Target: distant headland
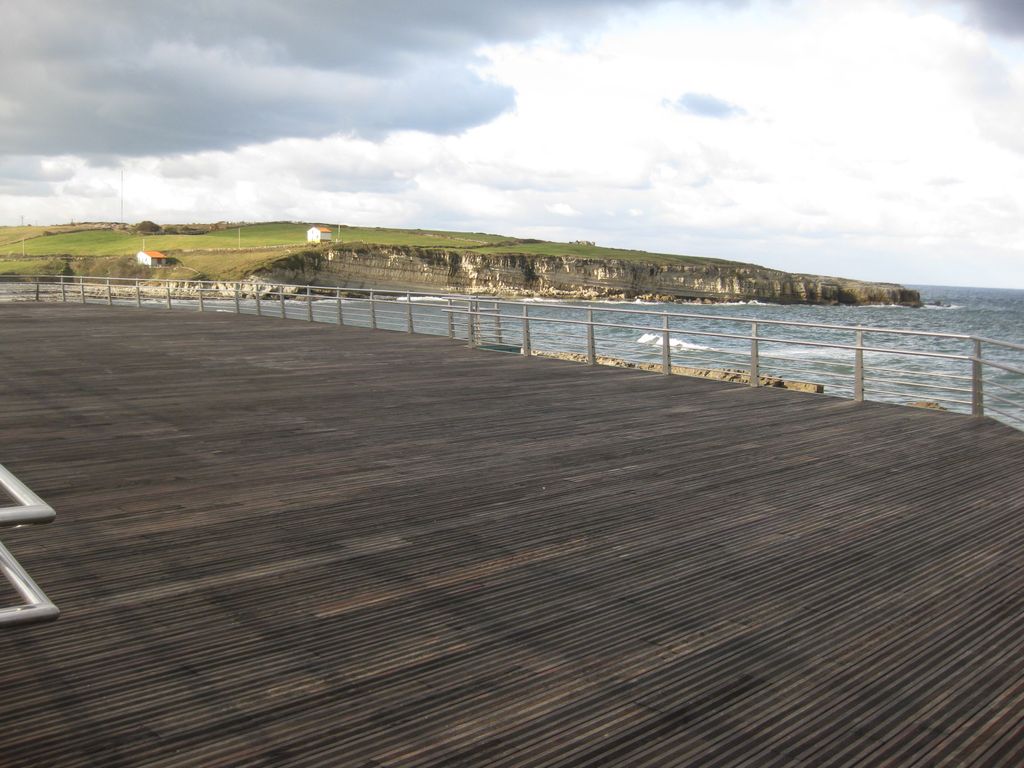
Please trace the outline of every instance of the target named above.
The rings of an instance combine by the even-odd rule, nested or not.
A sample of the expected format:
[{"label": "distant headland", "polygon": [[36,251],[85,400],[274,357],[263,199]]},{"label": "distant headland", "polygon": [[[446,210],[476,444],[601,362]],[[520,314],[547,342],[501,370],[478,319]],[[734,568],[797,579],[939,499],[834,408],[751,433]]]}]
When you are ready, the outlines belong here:
[{"label": "distant headland", "polygon": [[[133,225],[99,222],[40,227],[0,227],[0,274],[53,274],[122,277],[201,278],[218,281],[269,279],[325,285],[512,296],[533,296],[566,299],[636,299],[685,302],[757,301],[790,304],[880,304],[921,305],[918,292],[900,285],[786,272],[753,264],[718,259],[603,247],[585,239],[564,243],[480,233],[347,226],[294,222],[163,225],[145,221]],[[138,252],[160,253],[166,259],[139,263]]]}]

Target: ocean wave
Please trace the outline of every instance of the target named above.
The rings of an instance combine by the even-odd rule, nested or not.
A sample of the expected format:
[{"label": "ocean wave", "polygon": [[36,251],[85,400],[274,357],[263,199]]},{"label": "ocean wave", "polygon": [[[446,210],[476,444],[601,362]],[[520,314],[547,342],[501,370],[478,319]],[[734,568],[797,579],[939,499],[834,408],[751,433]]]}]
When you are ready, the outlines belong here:
[{"label": "ocean wave", "polygon": [[[714,351],[711,347],[693,343],[682,339],[670,336],[669,345],[671,348],[697,351]],[[658,345],[662,344],[662,333],[644,333],[636,342],[641,344]]]},{"label": "ocean wave", "polygon": [[956,310],[965,308],[961,305],[950,304],[948,305],[943,305],[925,304],[923,308],[927,309],[942,310]]},{"label": "ocean wave", "polygon": [[587,303],[595,304],[622,305],[660,306],[662,302],[645,301],[640,299],[630,300],[616,300],[608,299],[606,300],[591,300]]},{"label": "ocean wave", "polygon": [[851,308],[856,309],[898,309],[896,310],[912,309],[911,305],[891,304],[883,304],[877,303],[875,304],[860,304],[846,305]]},{"label": "ocean wave", "polygon": [[400,296],[394,299],[399,302],[405,302],[410,301],[414,303],[436,303],[447,304],[448,299],[434,296],[414,296],[410,297]]}]

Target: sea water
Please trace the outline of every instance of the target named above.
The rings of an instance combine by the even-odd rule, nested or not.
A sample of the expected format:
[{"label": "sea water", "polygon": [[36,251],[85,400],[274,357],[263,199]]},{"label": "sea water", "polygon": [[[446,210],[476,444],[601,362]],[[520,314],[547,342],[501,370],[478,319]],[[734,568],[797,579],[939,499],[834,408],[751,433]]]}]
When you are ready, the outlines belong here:
[{"label": "sea water", "polygon": [[[742,302],[704,305],[648,302],[573,302],[570,309],[538,301],[530,305],[532,343],[535,349],[586,352],[586,326],[544,322],[544,318],[582,320],[589,309],[595,322],[607,325],[596,330],[597,354],[639,362],[661,362],[664,314],[669,312],[670,345],[673,366],[749,370],[751,345],[748,337],[757,321],[760,373],[825,385],[825,393],[847,398],[853,395],[854,350],[812,345],[816,343],[856,346],[856,331],[776,324],[771,321],[984,337],[1019,344],[1024,343],[1024,290],[929,286],[912,286],[920,291],[924,308],[880,305],[854,306],[806,306]],[[970,411],[972,366],[968,358],[974,353],[974,343],[969,340],[868,331],[863,334],[866,398],[899,403],[926,403],[961,412]],[[1019,427],[1024,427],[1024,377],[987,366],[984,375],[987,412]],[[982,357],[1024,370],[1024,352],[983,343]],[[941,357],[918,356],[914,352],[930,352]],[[909,353],[897,355],[883,350],[899,350]]]}]

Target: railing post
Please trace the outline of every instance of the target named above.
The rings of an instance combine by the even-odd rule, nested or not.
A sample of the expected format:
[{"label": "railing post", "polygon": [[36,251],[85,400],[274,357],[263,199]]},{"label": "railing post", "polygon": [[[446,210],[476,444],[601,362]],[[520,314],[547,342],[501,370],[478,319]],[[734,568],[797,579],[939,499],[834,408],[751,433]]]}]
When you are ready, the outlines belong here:
[{"label": "railing post", "polygon": [[339,326],[343,325],[343,315],[342,296],[339,288],[336,292],[337,318],[337,323]]},{"label": "railing post", "polygon": [[254,284],[255,307],[257,316],[262,316],[262,310],[261,293],[258,284]]},{"label": "railing post", "polygon": [[586,328],[587,334],[587,361],[589,365],[596,365],[596,348],[595,335],[593,323],[593,309],[586,309],[586,318],[587,324]]},{"label": "railing post", "polygon": [[309,322],[313,322],[312,298],[311,297],[311,287],[307,285],[306,290],[307,314],[307,319]]},{"label": "railing post", "polygon": [[65,281],[62,275],[60,279],[60,283],[62,302],[66,303],[67,299]]},{"label": "railing post", "polygon": [[864,376],[863,353],[863,331],[857,330],[855,336],[855,342],[854,379],[854,399],[858,402],[863,402],[864,398]]},{"label": "railing post", "polygon": [[671,375],[671,357],[670,336],[669,319],[667,315],[663,317],[662,342],[662,373],[665,375]]},{"label": "railing post", "polygon": [[474,312],[475,302],[472,300],[467,300],[467,346],[471,348],[475,347],[474,332]]},{"label": "railing post", "polygon": [[532,355],[530,330],[529,305],[524,303],[522,317],[522,334],[523,338],[522,349],[522,354],[528,357]]},{"label": "railing post", "polygon": [[495,302],[494,306],[495,308],[495,320],[497,340],[498,344],[504,344],[502,312],[500,302]]},{"label": "railing post", "polygon": [[38,302],[40,301],[40,281],[37,280],[35,283],[35,301]]},{"label": "railing post", "polygon": [[201,281],[197,284],[198,288],[199,312],[205,312],[204,300],[204,296],[203,285]]},{"label": "railing post", "polygon": [[983,363],[982,362],[982,343],[980,339],[974,339],[974,345],[972,361],[972,415],[980,417],[984,415]]},{"label": "railing post", "polygon": [[407,296],[406,320],[407,332],[411,334],[414,332],[413,309],[412,305],[411,292],[407,292]]},{"label": "railing post", "polygon": [[449,339],[454,339],[455,335],[454,327],[454,323],[453,300],[448,297],[447,302],[448,311],[447,312],[447,334]]},{"label": "railing post", "polygon": [[756,321],[751,323],[751,337],[749,386],[756,387],[760,386],[759,355],[758,328],[758,324]]},{"label": "railing post", "polygon": [[142,307],[141,292],[141,285],[140,281],[136,280],[135,283],[136,303],[138,309]]},{"label": "railing post", "polygon": [[168,309],[172,309],[172,298],[170,282],[165,282],[166,298],[166,305]]},{"label": "railing post", "polygon": [[79,284],[80,286],[81,303],[83,304],[87,303],[85,290],[85,286],[84,279],[82,279]]},{"label": "railing post", "polygon": [[233,286],[233,293],[235,312],[236,314],[240,314],[240,291],[239,286],[236,282]]},{"label": "railing post", "polygon": [[377,324],[376,315],[375,298],[373,290],[371,290],[369,299],[370,305],[370,323],[372,329],[377,329]]},{"label": "railing post", "polygon": [[284,287],[282,284],[279,288],[280,314],[281,319],[286,319],[286,309]]},{"label": "railing post", "polygon": [[106,281],[106,290],[107,302],[108,306],[113,306],[112,292],[111,285],[109,277]]}]

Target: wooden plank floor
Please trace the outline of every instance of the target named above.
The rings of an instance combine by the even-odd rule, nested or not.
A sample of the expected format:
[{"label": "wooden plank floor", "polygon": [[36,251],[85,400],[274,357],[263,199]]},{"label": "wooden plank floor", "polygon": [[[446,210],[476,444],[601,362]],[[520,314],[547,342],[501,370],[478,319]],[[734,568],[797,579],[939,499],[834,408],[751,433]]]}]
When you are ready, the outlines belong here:
[{"label": "wooden plank floor", "polygon": [[64,612],[56,624],[0,631],[0,766],[849,766],[1022,765],[1024,757],[1024,435],[988,420],[803,394],[468,350],[444,339],[253,317],[90,306],[0,305],[0,460],[58,510],[53,526],[2,531],[0,537]]}]

